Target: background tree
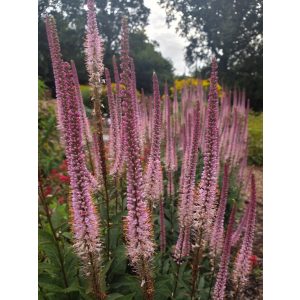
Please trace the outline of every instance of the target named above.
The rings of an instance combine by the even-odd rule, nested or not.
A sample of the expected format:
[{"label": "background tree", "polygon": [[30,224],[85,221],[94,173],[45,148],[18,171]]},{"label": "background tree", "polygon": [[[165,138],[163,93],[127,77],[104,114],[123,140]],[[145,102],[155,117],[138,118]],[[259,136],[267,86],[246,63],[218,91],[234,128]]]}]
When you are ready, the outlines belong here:
[{"label": "background tree", "polygon": [[171,62],[163,57],[161,53],[155,49],[160,45],[156,42],[150,42],[145,33],[141,31],[130,35],[130,51],[135,63],[136,74],[137,80],[137,85],[139,88],[143,88],[146,93],[152,92],[152,81],[148,79],[152,77],[154,70],[158,76],[161,92],[165,81],[172,85],[173,77],[173,67]]},{"label": "background tree", "polygon": [[[96,0],[97,12],[97,19],[101,36],[104,41],[105,50],[104,63],[106,67],[112,70],[112,56],[119,52],[119,43],[121,24],[121,20],[125,15],[128,19],[129,28],[131,33],[132,51],[132,55],[135,60],[135,65],[137,73],[137,88],[144,88],[146,93],[152,89],[147,83],[151,81],[153,69],[157,71],[158,77],[162,80],[170,80],[173,76],[173,71],[171,63],[163,57],[156,49],[156,44],[151,43],[143,32],[145,27],[148,23],[148,18],[150,11],[144,4],[142,0]],[[83,46],[85,34],[86,15],[85,4],[85,0],[39,0],[38,39],[38,48],[39,76],[45,81],[47,85],[53,88],[54,86],[50,56],[46,34],[44,19],[45,14],[49,13],[55,17],[61,44],[63,55],[66,60],[74,59],[76,65],[80,82],[84,83],[88,82],[87,75],[84,64],[84,50]]]},{"label": "background tree", "polygon": [[[166,9],[167,21],[169,24],[179,16],[179,21],[178,28],[181,35],[187,38],[189,43],[186,49],[185,56],[187,63],[197,71],[197,65],[200,63],[207,66],[212,53],[216,55],[218,61],[220,81],[229,87],[237,86],[245,88],[247,95],[251,100],[251,104],[254,109],[258,110],[262,109],[262,78],[263,70],[262,63],[263,47],[262,38],[263,34],[262,29],[263,24],[262,17],[262,0],[179,0],[175,1],[171,0],[160,0],[160,4]],[[208,67],[204,67],[201,71],[203,76],[207,76]]]}]

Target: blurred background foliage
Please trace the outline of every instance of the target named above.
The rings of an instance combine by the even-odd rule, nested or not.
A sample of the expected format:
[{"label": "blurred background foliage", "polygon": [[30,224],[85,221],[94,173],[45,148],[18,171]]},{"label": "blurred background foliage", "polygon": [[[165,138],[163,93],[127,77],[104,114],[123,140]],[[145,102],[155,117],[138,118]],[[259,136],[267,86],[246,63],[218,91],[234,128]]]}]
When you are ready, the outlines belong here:
[{"label": "blurred background foliage", "polygon": [[[122,17],[127,16],[130,33],[130,51],[135,63],[138,90],[143,88],[146,93],[152,92],[152,84],[151,79],[154,69],[160,79],[161,87],[165,81],[173,82],[174,72],[172,64],[169,60],[164,58],[158,50],[158,44],[149,40],[144,31],[145,27],[148,23],[149,10],[141,0],[118,0],[102,1],[96,0],[97,12],[97,19],[101,36],[103,38],[105,47],[104,56],[104,64],[108,69],[113,70],[112,65],[112,56],[119,53],[120,39],[120,30]],[[44,16],[48,13],[55,17],[63,55],[65,60],[74,60],[77,68],[79,79],[82,84],[88,84],[88,79],[84,63],[84,44],[86,16],[86,12],[84,8],[85,0],[39,0],[38,37],[38,49],[39,75],[52,90],[54,90],[54,82],[48,45],[44,21]]]},{"label": "blurred background foliage", "polygon": [[[194,76],[202,75],[203,78],[208,78],[209,70],[209,62],[212,52],[216,57],[218,61],[219,76],[222,86],[225,85],[230,88],[235,86],[246,89],[247,96],[251,101],[251,108],[256,111],[261,111],[263,107],[263,88],[262,84],[263,78],[263,0],[199,0],[159,0],[160,4],[166,9],[167,22],[170,23],[177,19],[179,22],[177,28],[180,34],[189,41],[186,48],[185,55],[186,61],[193,70]],[[202,68],[198,68],[201,64]]]},{"label": "blurred background foliage", "polygon": [[[187,39],[188,43],[186,48],[185,57],[193,77],[200,77],[206,80],[209,76],[209,60],[213,52],[218,59],[220,84],[230,89],[236,87],[246,89],[246,95],[251,101],[251,108],[256,111],[262,111],[263,106],[262,91],[262,77],[263,73],[262,56],[262,0],[243,0],[239,1],[231,0],[192,0],[187,2],[183,0],[174,1],[168,0],[158,0],[162,6],[166,8],[167,22],[171,22],[180,16],[178,27],[179,33]],[[97,17],[100,33],[104,41],[105,48],[104,65],[112,71],[112,56],[119,53],[121,20],[123,16],[127,16],[130,32],[131,55],[134,59],[135,63],[138,90],[144,89],[146,94],[152,91],[151,77],[154,69],[160,80],[161,90],[165,81],[172,85],[174,79],[184,79],[187,75],[175,76],[172,62],[162,56],[160,52],[158,43],[149,39],[145,33],[145,27],[148,23],[150,11],[144,4],[144,0],[96,0],[97,12]],[[75,61],[81,84],[88,84],[88,79],[84,64],[83,44],[84,40],[86,19],[85,0],[38,0],[38,48],[39,76],[54,92],[54,83],[46,34],[43,18],[48,13],[54,16],[56,20],[64,59]]]}]

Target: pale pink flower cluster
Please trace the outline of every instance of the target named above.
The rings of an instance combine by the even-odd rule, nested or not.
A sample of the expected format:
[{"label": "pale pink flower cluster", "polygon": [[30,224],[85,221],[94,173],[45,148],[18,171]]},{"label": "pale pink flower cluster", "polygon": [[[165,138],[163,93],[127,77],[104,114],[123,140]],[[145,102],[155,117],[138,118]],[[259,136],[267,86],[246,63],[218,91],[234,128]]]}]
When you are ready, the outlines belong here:
[{"label": "pale pink flower cluster", "polygon": [[251,270],[251,264],[250,257],[252,254],[252,248],[253,244],[255,227],[256,213],[256,192],[255,179],[253,174],[251,180],[251,194],[249,206],[249,210],[247,214],[246,226],[241,246],[239,250],[234,264],[233,277],[234,282],[237,286],[245,284],[248,276]]},{"label": "pale pink flower cluster", "polygon": [[208,105],[206,117],[205,139],[204,168],[202,174],[197,196],[195,197],[194,206],[194,219],[193,228],[195,232],[195,238],[200,237],[200,232],[204,231],[207,240],[209,240],[215,215],[216,205],[216,198],[218,174],[219,156],[219,149],[218,151],[219,143],[218,120],[218,103],[217,80],[217,64],[215,59],[212,60],[212,68],[210,82],[210,87],[208,99]]},{"label": "pale pink flower cluster", "polygon": [[199,145],[200,119],[200,104],[201,103],[197,102],[197,106],[194,112],[194,124],[191,141],[191,145],[189,145],[187,153],[187,161],[185,166],[186,170],[184,173],[183,185],[181,193],[180,204],[178,211],[179,213],[179,224],[180,228],[179,235],[176,246],[174,255],[176,259],[180,260],[180,259],[189,255],[190,249],[190,234],[192,223],[193,201],[194,195],[195,179]]},{"label": "pale pink flower cluster", "polygon": [[85,49],[86,65],[89,76],[90,84],[93,86],[100,86],[101,82],[101,77],[103,73],[104,69],[103,60],[103,43],[101,38],[99,34],[96,17],[96,13],[95,4],[94,0],[87,0],[88,11],[87,12],[87,30],[85,44]]},{"label": "pale pink flower cluster", "polygon": [[136,109],[136,98],[133,89],[132,77],[129,53],[128,32],[127,21],[123,18],[122,30],[121,53],[121,84],[125,87],[121,89],[122,109],[122,124],[124,131],[124,137],[123,141],[124,145],[127,176],[127,207],[128,213],[125,222],[125,232],[127,249],[130,261],[140,277],[146,282],[147,293],[152,293],[151,280],[149,279],[150,263],[154,253],[153,231],[150,213],[145,200],[144,189],[142,165],[141,166],[140,149]]},{"label": "pale pink flower cluster", "polygon": [[157,76],[154,72],[153,77],[153,98],[152,127],[151,148],[146,169],[145,178],[145,196],[151,205],[153,204],[157,204],[163,192],[162,187],[162,174],[160,153],[161,139],[161,103],[159,91],[159,86]]},{"label": "pale pink flower cluster", "polygon": [[235,204],[230,215],[229,222],[227,227],[226,236],[224,242],[222,254],[221,259],[219,266],[219,270],[216,279],[216,281],[213,293],[213,299],[216,300],[223,300],[225,297],[225,293],[226,285],[228,278],[228,267],[230,259],[231,249],[231,240],[233,228],[236,209],[236,208]]},{"label": "pale pink flower cluster", "polygon": [[213,256],[218,255],[221,253],[223,245],[224,231],[224,218],[226,207],[228,195],[229,185],[229,165],[227,162],[224,167],[223,179],[221,195],[220,201],[217,212],[216,218],[214,223],[210,242],[211,252]]},{"label": "pale pink flower cluster", "polygon": [[[77,76],[75,68],[68,63],[63,61],[61,57],[58,38],[54,18],[47,17],[46,22],[48,39],[55,79],[57,94],[57,98],[60,114],[60,124],[63,134],[69,175],[72,194],[71,209],[71,221],[74,234],[75,246],[76,252],[87,265],[91,260],[97,265],[99,258],[100,245],[99,230],[99,220],[97,212],[91,196],[91,191],[92,187],[90,174],[87,168],[83,140],[83,134],[82,107],[78,95]],[[88,272],[94,272],[90,268],[86,268]]]}]

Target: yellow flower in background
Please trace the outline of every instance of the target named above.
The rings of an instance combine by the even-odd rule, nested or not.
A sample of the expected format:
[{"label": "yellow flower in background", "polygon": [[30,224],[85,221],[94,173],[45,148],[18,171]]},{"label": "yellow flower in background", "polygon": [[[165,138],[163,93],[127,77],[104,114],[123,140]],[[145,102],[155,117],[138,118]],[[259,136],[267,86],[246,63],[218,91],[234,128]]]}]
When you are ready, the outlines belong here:
[{"label": "yellow flower in background", "polygon": [[[86,93],[90,95],[90,93],[91,89],[89,85],[80,85],[80,87],[81,93],[85,94]],[[101,91],[103,95],[106,95],[107,93],[107,89],[106,85],[102,85],[102,89]],[[116,91],[116,85],[117,84],[113,83],[111,84],[113,93],[117,92]],[[138,90],[136,91],[138,96],[142,95],[141,94]],[[124,85],[120,84],[120,87],[121,89],[124,88]]]},{"label": "yellow flower in background", "polygon": [[[187,78],[179,80],[175,80],[175,86],[178,91],[181,92],[181,91],[185,85],[189,87],[190,86],[197,86],[199,81],[201,81],[202,85],[205,90],[209,87],[210,83],[208,79],[201,80],[196,78],[190,77]],[[222,95],[222,88],[219,83],[217,86],[218,91],[220,98]],[[173,93],[173,87],[171,87],[171,93]]]}]

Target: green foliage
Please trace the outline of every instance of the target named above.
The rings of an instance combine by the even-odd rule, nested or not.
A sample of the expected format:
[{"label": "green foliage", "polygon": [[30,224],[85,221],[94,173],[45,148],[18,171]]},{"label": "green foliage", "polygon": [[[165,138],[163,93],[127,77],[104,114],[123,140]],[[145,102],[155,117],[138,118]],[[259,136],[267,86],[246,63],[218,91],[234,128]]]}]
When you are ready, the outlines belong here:
[{"label": "green foliage", "polygon": [[38,79],[38,99],[45,99],[46,95],[47,87],[45,83],[40,79]]},{"label": "green foliage", "polygon": [[[155,49],[158,45],[149,41],[143,32],[144,27],[147,23],[149,13],[149,9],[143,5],[143,1],[135,0],[129,2],[126,0],[119,1],[96,1],[98,11],[97,15],[97,19],[101,36],[104,40],[104,65],[112,71],[112,56],[118,52],[119,44],[121,21],[123,16],[127,16],[130,29],[131,53],[135,61],[135,65],[137,74],[137,87],[140,91],[142,87],[147,93],[152,91],[152,85],[151,80],[153,71],[155,70],[161,82],[167,81],[171,81],[173,77],[173,68],[170,61],[162,57],[161,53]],[[85,59],[83,46],[85,35],[86,14],[83,8],[84,0],[66,0],[60,1],[62,5],[59,5],[58,1],[39,0],[38,46],[39,64],[38,74],[45,80],[46,84],[54,90],[54,83],[45,26],[43,18],[47,9],[49,10],[56,20],[63,56],[65,60],[74,60],[75,62],[80,82],[87,83],[88,79],[86,69],[84,63]],[[90,101],[85,101],[86,107],[91,107]],[[84,89],[84,99],[88,92]]]},{"label": "green foliage", "polygon": [[57,123],[55,109],[55,100],[39,100],[39,107],[38,130],[38,137],[39,149],[38,147],[39,155],[39,169],[48,174],[52,168],[56,168],[60,164],[63,159],[63,153],[59,141],[59,137],[57,127]]},{"label": "green foliage", "polygon": [[[121,21],[123,16],[127,17],[130,28],[131,36],[130,38],[133,45],[132,54],[135,60],[135,65],[137,72],[137,89],[144,88],[145,92],[152,91],[151,81],[153,69],[157,72],[160,81],[171,80],[173,76],[172,64],[167,60],[155,49],[156,45],[147,40],[147,37],[142,33],[147,22],[149,13],[149,9],[144,5],[143,1],[137,0],[133,0],[129,2],[126,0],[118,1],[96,1],[97,11],[97,19],[101,36],[104,40],[104,65],[112,71],[112,56],[118,52],[120,35]],[[53,88],[54,84],[50,57],[45,26],[43,19],[47,11],[55,17],[63,55],[65,60],[74,60],[76,65],[80,82],[87,83],[88,79],[84,61],[84,50],[83,45],[85,37],[86,11],[83,8],[85,0],[65,0],[57,1],[39,0],[38,44],[39,74],[49,87]]]},{"label": "green foliage", "polygon": [[138,32],[130,35],[130,51],[135,63],[137,82],[137,86],[139,89],[143,88],[146,93],[152,92],[152,81],[151,79],[154,71],[155,71],[159,79],[161,91],[165,82],[169,82],[170,85],[173,81],[173,68],[172,63],[168,60],[162,57],[162,54],[156,50],[158,44],[155,44],[149,41],[146,35],[142,32]]},{"label": "green foliage", "polygon": [[89,85],[80,85],[80,89],[85,107],[87,107],[91,109],[93,108],[93,105],[91,99],[91,89]]},{"label": "green foliage", "polygon": [[254,113],[250,113],[249,116],[248,126],[249,128],[249,133],[248,154],[248,162],[255,165],[262,166],[263,164],[263,113],[256,114]]},{"label": "green foliage", "polygon": [[246,88],[246,94],[251,100],[251,105],[254,110],[262,110],[262,75],[263,73],[262,62],[263,53],[262,30],[263,23],[262,18],[262,0],[237,1],[233,0],[193,0],[189,1],[181,0],[160,0],[160,4],[167,9],[167,20],[169,23],[176,19],[176,13],[180,13],[181,17],[178,27],[180,33],[187,39],[189,43],[186,48],[185,56],[187,61],[194,69],[198,73],[198,66],[200,61],[208,67],[201,69],[202,77],[206,79],[209,72],[209,65],[210,53],[214,54],[218,60],[219,77],[226,86],[231,87],[235,85]]}]

